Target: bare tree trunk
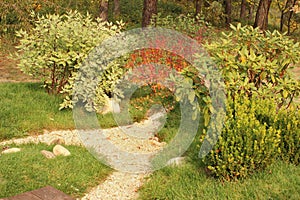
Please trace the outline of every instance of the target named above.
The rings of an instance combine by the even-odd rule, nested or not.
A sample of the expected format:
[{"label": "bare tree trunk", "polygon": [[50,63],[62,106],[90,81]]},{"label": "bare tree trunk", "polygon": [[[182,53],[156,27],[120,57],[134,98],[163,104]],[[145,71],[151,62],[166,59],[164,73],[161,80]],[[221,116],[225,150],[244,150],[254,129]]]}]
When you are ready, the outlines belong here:
[{"label": "bare tree trunk", "polygon": [[242,0],[241,4],[240,17],[242,20],[246,20],[246,10],[248,5],[246,4],[248,4],[247,1],[248,0]]},{"label": "bare tree trunk", "polygon": [[288,34],[292,33],[291,32],[290,28],[291,30],[291,19],[293,15],[293,13],[294,13],[291,9],[296,5],[297,1],[298,0],[294,0],[294,1],[290,8],[289,9],[288,24]]},{"label": "bare tree trunk", "polygon": [[283,31],[284,21],[285,21],[284,18],[284,14],[285,14],[284,10],[285,9],[281,10],[280,24],[280,31],[282,32]]},{"label": "bare tree trunk", "polygon": [[195,0],[195,16],[196,16],[201,13],[202,7],[202,0]]},{"label": "bare tree trunk", "polygon": [[226,17],[225,16],[226,23],[228,26],[231,22],[231,17],[232,5],[231,0],[224,0],[225,7],[225,11]]},{"label": "bare tree trunk", "polygon": [[293,11],[291,11],[291,10],[295,4],[296,4],[297,0],[287,0],[284,8],[281,12],[280,25],[280,31],[283,31],[283,27],[286,23],[287,20],[288,34],[290,34],[290,24],[293,13]]},{"label": "bare tree trunk", "polygon": [[151,21],[151,18],[153,14],[157,14],[157,0],[144,0],[143,14],[142,21],[142,27],[145,27],[149,25]]},{"label": "bare tree trunk", "polygon": [[120,0],[114,0],[114,15],[115,17],[119,17],[120,15]]},{"label": "bare tree trunk", "polygon": [[268,17],[270,6],[272,2],[272,0],[260,0],[258,8],[256,15],[254,26],[254,27],[258,27],[262,30],[266,30],[268,25]]},{"label": "bare tree trunk", "polygon": [[252,21],[253,19],[253,15],[254,5],[249,5],[249,10],[248,21]]},{"label": "bare tree trunk", "polygon": [[107,21],[108,19],[108,0],[100,0],[100,12],[99,16],[102,20],[103,21]]}]

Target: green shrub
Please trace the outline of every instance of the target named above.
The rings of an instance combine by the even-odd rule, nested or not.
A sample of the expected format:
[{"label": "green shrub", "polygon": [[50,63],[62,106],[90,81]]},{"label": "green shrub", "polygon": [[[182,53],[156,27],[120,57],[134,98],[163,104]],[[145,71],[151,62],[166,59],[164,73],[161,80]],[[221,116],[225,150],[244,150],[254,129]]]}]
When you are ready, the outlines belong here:
[{"label": "green shrub", "polygon": [[28,31],[33,27],[33,23],[34,18],[30,15],[34,12],[40,15],[51,14],[63,14],[71,10],[76,10],[84,14],[87,12],[87,11],[95,16],[98,14],[98,5],[91,0],[78,0],[74,1],[70,0],[66,1],[56,0],[5,0],[0,2],[0,36],[14,36],[15,32],[16,31],[22,28]]},{"label": "green shrub", "polygon": [[[216,144],[207,156],[203,160],[207,167],[215,176],[228,180],[246,177],[253,172],[265,169],[268,166],[273,163],[280,153],[280,138],[281,130],[271,125],[278,122],[278,116],[276,112],[276,104],[273,99],[252,98],[251,100],[245,95],[239,95],[235,94],[234,99],[228,97],[227,113],[226,120],[220,137]],[[266,113],[265,120],[263,120],[259,113]],[[270,123],[266,122],[271,119],[275,122]]]},{"label": "green shrub", "polygon": [[263,34],[258,28],[254,29],[251,25],[242,27],[239,23],[236,27],[231,25],[232,31],[227,34],[223,33],[223,37],[219,40],[205,45],[212,58],[222,72],[225,82],[228,94],[243,91],[250,96],[255,93],[262,97],[275,97],[279,107],[283,105],[288,106],[293,99],[300,94],[300,81],[294,80],[291,78],[290,69],[294,67],[300,60],[300,47],[299,43],[282,34],[277,31],[271,32],[267,31]]},{"label": "green shrub", "polygon": [[221,25],[224,20],[225,17],[224,10],[222,3],[217,1],[212,1],[209,5],[208,7],[205,7],[204,12],[205,20],[213,24],[214,25]]},{"label": "green shrub", "polygon": [[276,31],[272,32],[268,31],[264,33],[250,26],[241,27],[240,23],[237,26],[231,26],[232,31],[227,34],[223,33],[223,37],[220,41],[216,41],[205,45],[212,58],[222,72],[227,91],[227,97],[228,101],[226,122],[223,128],[222,133],[216,145],[204,161],[213,174],[224,179],[233,179],[241,177],[245,177],[255,171],[263,169],[279,157],[286,161],[299,164],[299,114],[298,109],[293,108],[295,105],[293,101],[300,94],[300,81],[292,78],[289,70],[300,61],[300,44]]},{"label": "green shrub", "polygon": [[48,93],[55,94],[63,93],[67,94],[66,98],[61,107],[70,107],[71,103],[70,99],[72,93],[73,83],[81,64],[85,59],[91,50],[99,44],[106,38],[119,32],[122,26],[122,22],[115,25],[108,23],[103,23],[98,19],[94,22],[90,15],[84,16],[77,12],[71,11],[63,15],[48,15],[40,17],[38,16],[36,21],[34,23],[35,26],[31,32],[21,30],[17,32],[17,36],[21,38],[20,43],[17,47],[18,51],[15,55],[15,59],[20,60],[19,66],[23,72],[41,79]]},{"label": "green shrub", "polygon": [[291,109],[286,110],[282,110],[278,113],[279,119],[275,126],[276,126],[277,129],[281,130],[281,141],[280,145],[281,151],[281,156],[280,154],[281,159],[287,162],[289,162],[293,164],[298,165],[300,164],[300,116],[299,109],[294,106],[293,106],[289,108]]},{"label": "green shrub", "polygon": [[175,16],[172,15],[162,16],[162,13],[158,13],[158,14],[153,16],[151,20],[151,26],[155,26],[162,27],[175,30],[179,32],[184,33],[196,39],[198,39],[195,37],[198,37],[200,32],[202,34],[203,29],[207,30],[209,28],[209,24],[206,22],[199,16],[196,18],[191,14]]}]

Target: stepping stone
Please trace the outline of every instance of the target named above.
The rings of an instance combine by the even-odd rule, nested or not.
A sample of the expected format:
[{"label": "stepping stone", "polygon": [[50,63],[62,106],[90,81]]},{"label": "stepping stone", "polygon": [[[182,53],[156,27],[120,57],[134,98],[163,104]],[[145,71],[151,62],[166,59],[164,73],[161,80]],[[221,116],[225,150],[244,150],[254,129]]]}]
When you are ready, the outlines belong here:
[{"label": "stepping stone", "polygon": [[53,149],[53,154],[56,156],[62,155],[63,156],[68,156],[72,154],[64,147],[60,145],[56,145]]},{"label": "stepping stone", "polygon": [[48,159],[52,159],[56,157],[55,156],[52,152],[46,150],[42,150],[41,153],[42,155]]},{"label": "stepping stone", "polygon": [[19,152],[22,150],[19,148],[10,148],[8,149],[7,149],[3,151],[2,150],[2,154],[6,154]]},{"label": "stepping stone", "polygon": [[5,198],[0,200],[75,200],[75,199],[54,188],[50,186],[48,186],[35,190],[31,191],[11,197]]}]

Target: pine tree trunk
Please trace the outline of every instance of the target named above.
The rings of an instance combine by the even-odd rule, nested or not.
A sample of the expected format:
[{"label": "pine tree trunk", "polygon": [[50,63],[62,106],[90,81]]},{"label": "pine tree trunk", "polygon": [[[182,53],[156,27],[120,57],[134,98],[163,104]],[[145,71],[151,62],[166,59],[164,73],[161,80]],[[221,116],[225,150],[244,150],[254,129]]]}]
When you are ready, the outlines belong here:
[{"label": "pine tree trunk", "polygon": [[266,30],[268,26],[268,17],[270,6],[272,2],[272,0],[260,0],[256,15],[255,20],[254,27],[258,27],[262,30]]},{"label": "pine tree trunk", "polygon": [[100,12],[99,16],[102,20],[103,21],[107,21],[108,19],[108,0],[100,0]]},{"label": "pine tree trunk", "polygon": [[195,16],[196,16],[201,13],[202,7],[202,0],[195,0]]},{"label": "pine tree trunk", "polygon": [[231,22],[231,18],[232,8],[231,0],[224,0],[225,7],[225,11],[226,17],[225,16],[226,23],[228,26]]},{"label": "pine tree trunk", "polygon": [[114,15],[115,17],[119,17],[120,15],[120,0],[114,0]]},{"label": "pine tree trunk", "polygon": [[284,25],[287,25],[288,29],[288,34],[290,34],[290,24],[293,13],[293,11],[291,11],[291,10],[295,4],[296,4],[297,0],[287,0],[285,6],[284,11],[283,9],[281,13],[280,24],[280,31],[284,31],[283,30]]},{"label": "pine tree trunk", "polygon": [[146,26],[150,25],[152,15],[155,14],[157,14],[157,0],[144,0],[143,14],[142,21],[142,27],[146,27]]},{"label": "pine tree trunk", "polygon": [[247,4],[247,0],[242,0],[241,4],[240,17],[242,20],[246,20],[246,14]]},{"label": "pine tree trunk", "polygon": [[248,21],[252,21],[253,19],[253,15],[254,5],[249,5],[249,12],[248,17]]}]

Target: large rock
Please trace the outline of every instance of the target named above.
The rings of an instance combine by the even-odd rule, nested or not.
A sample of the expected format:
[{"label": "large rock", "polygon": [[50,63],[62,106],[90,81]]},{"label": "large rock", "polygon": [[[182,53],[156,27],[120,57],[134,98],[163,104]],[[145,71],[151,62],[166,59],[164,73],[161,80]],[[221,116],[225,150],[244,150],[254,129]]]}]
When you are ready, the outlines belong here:
[{"label": "large rock", "polygon": [[2,150],[2,154],[6,154],[19,152],[22,150],[19,148],[10,148],[8,149],[7,149],[3,151]]},{"label": "large rock", "polygon": [[55,155],[51,152],[46,150],[42,150],[41,152],[43,156],[44,155],[47,159],[51,159],[55,158]]},{"label": "large rock", "polygon": [[56,156],[62,155],[63,156],[68,156],[72,154],[64,147],[60,145],[56,145],[53,149],[53,154]]}]

